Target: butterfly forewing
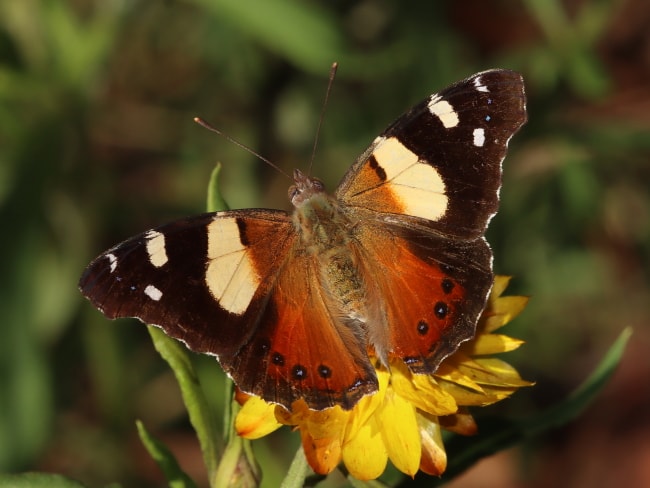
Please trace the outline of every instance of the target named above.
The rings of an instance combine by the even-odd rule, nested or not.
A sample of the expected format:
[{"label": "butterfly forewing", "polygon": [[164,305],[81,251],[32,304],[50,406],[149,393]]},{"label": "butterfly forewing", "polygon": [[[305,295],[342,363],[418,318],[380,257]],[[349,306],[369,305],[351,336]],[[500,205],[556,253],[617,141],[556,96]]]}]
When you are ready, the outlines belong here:
[{"label": "butterfly forewing", "polygon": [[197,216],[173,222],[127,240],[96,258],[83,273],[79,285],[83,294],[109,318],[135,317],[148,324],[160,326],[167,334],[184,342],[194,351],[220,355],[235,354],[254,332],[264,310],[268,294],[278,270],[286,259],[295,237],[289,218],[285,212],[268,210],[221,212]]},{"label": "butterfly forewing", "polygon": [[520,74],[506,70],[493,70],[477,74],[425,99],[397,120],[377,138],[352,167],[337,190],[337,195],[347,206],[368,209],[383,213],[413,216],[428,221],[427,225],[446,235],[461,238],[475,238],[483,234],[489,220],[498,209],[498,193],[501,183],[501,163],[505,156],[508,142],[512,136],[526,120],[524,85]]}]

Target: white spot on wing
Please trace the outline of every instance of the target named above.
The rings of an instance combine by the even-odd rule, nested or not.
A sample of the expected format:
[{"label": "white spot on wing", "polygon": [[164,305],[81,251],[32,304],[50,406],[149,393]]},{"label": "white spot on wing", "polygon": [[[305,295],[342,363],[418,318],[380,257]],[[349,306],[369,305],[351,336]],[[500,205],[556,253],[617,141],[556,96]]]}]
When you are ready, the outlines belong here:
[{"label": "white spot on wing", "polygon": [[114,254],[110,253],[105,255],[109,261],[110,271],[110,273],[113,273],[117,267],[117,258]]},{"label": "white spot on wing", "polygon": [[473,83],[477,91],[484,92],[489,92],[488,87],[482,84],[482,78],[483,77],[479,76],[474,79]]},{"label": "white spot on wing", "polygon": [[159,301],[163,295],[161,291],[156,287],[150,284],[144,289],[144,293],[151,299],[155,301]]},{"label": "white spot on wing", "polygon": [[433,115],[437,116],[445,128],[449,129],[457,126],[459,122],[458,116],[451,104],[447,101],[442,99],[436,95],[432,95],[431,99],[428,104],[428,109]]},{"label": "white spot on wing", "polygon": [[207,226],[208,238],[208,265],[206,273],[206,283],[211,293],[222,308],[234,314],[241,315],[246,311],[260,283],[260,280],[247,247],[242,244],[240,230],[236,218],[220,218],[213,221]]},{"label": "white spot on wing", "polygon": [[394,197],[401,205],[404,213],[414,216],[432,220],[439,220],[445,214],[448,203],[448,198],[445,193],[445,185],[439,173],[432,165],[425,162],[420,162],[418,156],[401,144],[397,138],[391,137],[382,141],[375,147],[373,154],[377,162],[386,173],[386,185]]},{"label": "white spot on wing", "polygon": [[478,147],[482,147],[484,145],[485,141],[485,132],[483,128],[476,128],[473,132],[473,144]]},{"label": "white spot on wing", "polygon": [[147,240],[146,244],[146,248],[151,264],[156,267],[161,267],[168,262],[168,258],[166,250],[165,234],[152,230],[147,232],[145,236]]}]

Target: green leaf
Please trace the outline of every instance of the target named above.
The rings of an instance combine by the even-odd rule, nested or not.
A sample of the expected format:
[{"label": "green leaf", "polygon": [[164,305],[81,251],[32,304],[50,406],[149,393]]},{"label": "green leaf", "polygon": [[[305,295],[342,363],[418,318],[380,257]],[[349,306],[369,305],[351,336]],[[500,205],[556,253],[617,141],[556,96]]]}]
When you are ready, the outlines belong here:
[{"label": "green leaf", "polygon": [[218,459],[224,447],[217,444],[221,438],[216,427],[216,422],[200,385],[198,378],[191,362],[188,351],[182,344],[166,335],[158,328],[149,325],[148,329],[156,349],[163,358],[170,366],[175,375],[180,387],[184,403],[188,411],[190,421],[198,436],[206,467],[210,478],[216,472]]},{"label": "green leaf", "polygon": [[566,400],[531,418],[520,422],[528,436],[538,435],[548,430],[565,424],[579,416],[604,388],[619,364],[632,331],[632,328],[626,328],[621,333],[600,363],[592,373]]},{"label": "green leaf", "polygon": [[287,473],[281,484],[281,488],[295,488],[303,486],[306,477],[313,472],[309,466],[302,446],[298,448]]},{"label": "green leaf", "polygon": [[57,474],[28,472],[20,474],[0,474],[0,488],[83,488],[86,486],[76,481]]},{"label": "green leaf", "polygon": [[234,420],[239,407],[236,401],[232,398],[228,415],[228,419],[230,419],[229,430],[228,443],[225,449],[214,478],[211,478],[211,486],[215,488],[226,486],[236,488],[255,488],[259,486],[259,482],[261,478],[261,474],[250,445],[250,440],[244,439],[236,434],[234,427]]},{"label": "green leaf", "polygon": [[224,210],[228,210],[229,208],[227,204],[220,194],[218,187],[218,178],[222,165],[218,162],[211,174],[208,187],[207,198],[207,211],[212,212]]},{"label": "green leaf", "polygon": [[301,68],[316,73],[321,73],[335,60],[340,59],[346,52],[344,38],[330,10],[315,3],[306,3],[294,0],[275,0],[271,2],[264,0],[192,0],[221,21],[227,21],[256,40],[267,49],[285,57]]},{"label": "green leaf", "polygon": [[136,423],[140,439],[148,452],[163,472],[171,488],[195,488],[196,486],[192,479],[181,469],[178,463],[173,455],[166,446],[149,434],[141,421],[137,420]]},{"label": "green leaf", "polygon": [[431,486],[438,486],[458,475],[482,458],[512,446],[517,443],[563,425],[576,418],[596,397],[600,393],[611,377],[620,361],[631,332],[629,328],[623,331],[611,347],[601,362],[590,376],[565,400],[543,412],[521,420],[514,420],[498,418],[484,418],[479,425],[479,435],[471,437],[454,436],[446,444],[447,455],[450,461],[444,475]]}]

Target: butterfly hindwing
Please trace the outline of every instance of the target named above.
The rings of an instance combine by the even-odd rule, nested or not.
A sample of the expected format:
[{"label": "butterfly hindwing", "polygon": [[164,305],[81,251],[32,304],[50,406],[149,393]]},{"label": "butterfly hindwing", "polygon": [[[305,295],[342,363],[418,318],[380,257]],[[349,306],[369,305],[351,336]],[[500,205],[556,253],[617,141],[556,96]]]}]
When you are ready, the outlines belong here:
[{"label": "butterfly hindwing", "polygon": [[[373,256],[372,260],[363,260],[364,276],[372,277],[376,294],[381,297],[384,319],[388,327],[384,345],[387,357],[400,359],[415,373],[433,373],[443,359],[453,353],[461,343],[473,337],[478,318],[485,305],[487,295],[492,285],[491,252],[485,239],[459,241],[442,237],[426,227],[415,224],[410,227],[402,225],[376,225],[369,220],[359,225],[359,231],[364,254]],[[380,341],[374,347],[382,347]]]},{"label": "butterfly hindwing", "polygon": [[221,363],[242,390],[261,396],[267,400],[290,407],[293,402],[301,398],[312,408],[318,410],[336,405],[349,409],[363,396],[377,390],[376,375],[368,357],[365,339],[355,335],[328,304],[327,297],[319,280],[319,270],[315,260],[297,244],[291,254],[293,258],[278,273],[277,279],[271,291],[268,305],[254,335],[236,355],[221,358]]}]

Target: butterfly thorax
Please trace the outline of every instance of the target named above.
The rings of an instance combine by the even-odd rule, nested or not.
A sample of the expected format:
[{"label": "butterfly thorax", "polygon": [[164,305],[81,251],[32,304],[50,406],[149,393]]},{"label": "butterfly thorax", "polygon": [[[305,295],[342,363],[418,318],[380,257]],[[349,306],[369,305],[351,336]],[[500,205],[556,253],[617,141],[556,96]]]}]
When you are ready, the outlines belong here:
[{"label": "butterfly thorax", "polygon": [[300,237],[300,249],[313,258],[320,275],[319,280],[323,288],[329,292],[329,297],[336,310],[329,310],[336,315],[346,317],[354,322],[365,321],[364,287],[351,246],[354,236],[354,225],[340,207],[336,199],[327,193],[321,181],[303,174],[300,170],[295,170],[294,175],[295,185],[290,188],[289,195],[295,207],[293,218],[294,225]]}]

